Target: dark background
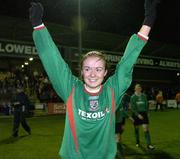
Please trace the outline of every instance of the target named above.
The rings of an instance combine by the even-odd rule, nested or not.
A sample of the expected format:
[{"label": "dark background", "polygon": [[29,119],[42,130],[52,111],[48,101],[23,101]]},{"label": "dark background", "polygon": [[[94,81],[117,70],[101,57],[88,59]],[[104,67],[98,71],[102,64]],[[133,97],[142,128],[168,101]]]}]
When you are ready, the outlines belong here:
[{"label": "dark background", "polygon": [[[144,0],[81,0],[81,11],[83,22],[87,30],[93,30],[114,33],[122,35],[128,36],[134,32],[138,31],[144,17],[144,11],[143,6]],[[151,34],[151,39],[154,41],[161,41],[165,43],[174,44],[179,45],[180,41],[178,37],[180,36],[180,0],[162,0],[162,1],[158,8],[158,13],[156,22]],[[71,26],[78,13],[78,0],[41,0],[40,2],[42,3],[45,9],[44,18],[45,21],[56,23],[68,26]],[[1,0],[0,11],[0,15],[6,15],[15,17],[26,18],[28,19],[28,10],[31,1],[27,0]]]},{"label": "dark background", "polygon": [[[83,33],[87,31],[98,31],[102,32],[113,33],[113,35],[102,35],[97,36],[95,32],[88,33],[86,37],[83,36],[83,47],[86,48],[97,49],[97,43],[102,45],[98,47],[110,51],[123,51],[131,34],[135,33],[139,30],[144,18],[144,7],[143,9],[144,0],[80,0],[81,4],[81,12]],[[156,22],[151,32],[149,41],[141,55],[154,56],[161,58],[167,58],[180,61],[180,7],[180,0],[162,0],[162,3],[158,7],[158,12]],[[77,25],[78,7],[78,0],[40,0],[44,7],[44,16],[43,21],[48,28],[54,40],[59,44],[65,45],[78,46],[78,36],[72,30],[72,35],[68,29],[65,36],[61,31],[59,25],[64,25],[70,27],[74,26],[75,22]],[[32,41],[32,27],[29,21],[29,14],[30,0],[1,0],[0,11],[0,15],[14,17],[18,19],[2,18],[0,24],[0,38],[12,40],[28,41]],[[135,68],[134,75],[134,82],[138,81],[145,85],[161,87],[175,88],[179,90],[179,85],[180,77],[176,75],[179,70],[164,70],[145,68]],[[103,36],[104,38],[103,43],[99,43]],[[58,24],[55,28],[54,23]],[[120,35],[117,38],[116,35]],[[3,61],[6,61],[2,58]]]}]

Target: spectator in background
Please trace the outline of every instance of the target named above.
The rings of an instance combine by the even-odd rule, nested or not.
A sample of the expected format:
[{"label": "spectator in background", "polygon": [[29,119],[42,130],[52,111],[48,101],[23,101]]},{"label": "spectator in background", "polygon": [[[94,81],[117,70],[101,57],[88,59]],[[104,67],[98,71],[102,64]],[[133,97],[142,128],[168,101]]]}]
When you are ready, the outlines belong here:
[{"label": "spectator in background", "polygon": [[12,104],[14,105],[12,105],[14,109],[14,114],[13,127],[13,131],[12,136],[14,137],[18,137],[19,125],[21,124],[22,126],[30,136],[31,133],[31,130],[28,124],[27,125],[26,116],[27,115],[26,112],[27,111],[29,106],[30,106],[30,102],[27,96],[24,92],[22,87],[19,86],[16,90],[16,92],[12,99]]},{"label": "spectator in background", "polygon": [[177,110],[180,106],[180,92],[177,92],[175,98],[175,99],[177,103]]},{"label": "spectator in background", "polygon": [[162,111],[164,110],[163,106],[164,108],[163,101],[164,101],[163,92],[160,90],[159,90],[157,95],[156,96],[156,106],[155,111],[157,111],[160,107],[161,112]]},{"label": "spectator in background", "polygon": [[136,139],[136,147],[139,147],[140,145],[140,139],[139,130],[139,126],[142,125],[144,131],[145,139],[147,144],[147,148],[152,150],[154,147],[151,143],[151,141],[149,129],[149,125],[148,110],[149,109],[148,102],[146,95],[143,93],[142,92],[142,88],[140,84],[136,84],[135,87],[135,91],[133,95],[131,97],[130,101],[132,113],[132,116],[134,120],[135,137]]}]

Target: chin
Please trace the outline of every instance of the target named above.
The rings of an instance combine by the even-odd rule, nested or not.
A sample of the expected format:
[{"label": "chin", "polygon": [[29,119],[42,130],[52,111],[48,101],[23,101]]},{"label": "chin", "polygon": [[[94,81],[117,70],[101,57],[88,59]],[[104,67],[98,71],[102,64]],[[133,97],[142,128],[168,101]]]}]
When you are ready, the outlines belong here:
[{"label": "chin", "polygon": [[91,89],[95,89],[99,86],[87,86]]},{"label": "chin", "polygon": [[91,89],[95,89],[101,85],[96,85],[88,84],[87,86]]}]

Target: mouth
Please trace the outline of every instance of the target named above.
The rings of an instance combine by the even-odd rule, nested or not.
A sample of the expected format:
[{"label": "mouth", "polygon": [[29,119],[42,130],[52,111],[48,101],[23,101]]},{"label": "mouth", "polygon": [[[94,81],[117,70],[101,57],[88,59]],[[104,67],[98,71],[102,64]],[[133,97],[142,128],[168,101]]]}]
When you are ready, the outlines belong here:
[{"label": "mouth", "polygon": [[97,79],[89,79],[89,82],[93,83],[97,81]]}]

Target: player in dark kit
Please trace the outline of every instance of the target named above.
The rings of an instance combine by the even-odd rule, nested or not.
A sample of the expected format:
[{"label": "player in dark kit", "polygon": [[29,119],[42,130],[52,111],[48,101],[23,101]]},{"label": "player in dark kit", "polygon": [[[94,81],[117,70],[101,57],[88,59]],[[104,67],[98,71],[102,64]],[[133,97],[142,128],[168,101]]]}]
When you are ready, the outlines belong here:
[{"label": "player in dark kit", "polygon": [[115,134],[117,146],[117,153],[116,158],[120,159],[124,159],[125,157],[124,151],[124,147],[122,141],[122,134],[124,131],[124,129],[126,118],[130,119],[133,123],[134,121],[134,119],[130,116],[128,115],[128,111],[126,109],[126,104],[127,104],[125,99],[124,99],[124,95],[123,97],[124,101],[123,99],[120,104],[120,105],[116,111],[116,119],[115,132],[116,136]]},{"label": "player in dark kit", "polygon": [[39,56],[53,86],[57,93],[63,100],[66,104],[67,109],[66,113],[65,130],[61,148],[59,152],[61,159],[114,159],[116,155],[117,149],[115,138],[115,111],[118,107],[120,103],[120,99],[129,87],[132,80],[132,73],[134,65],[141,51],[145,45],[156,15],[156,7],[157,1],[146,0],[145,15],[145,19],[139,32],[132,35],[128,43],[123,56],[117,66],[114,74],[105,81],[103,80],[107,74],[107,65],[103,53],[96,51],[91,51],[84,55],[81,64],[81,74],[83,78],[83,81],[73,75],[67,64],[63,59],[59,51],[42,21],[43,13],[43,6],[39,3],[32,3],[30,10],[30,18],[33,28],[34,28],[33,35],[34,42]]},{"label": "player in dark kit", "polygon": [[22,125],[22,126],[30,136],[31,132],[31,130],[28,124],[27,125],[26,117],[26,113],[27,109],[30,105],[30,102],[27,96],[24,92],[22,87],[20,87],[16,89],[16,93],[12,100],[12,102],[14,110],[14,115],[13,128],[13,132],[12,136],[14,137],[18,137],[18,132],[20,124]]},{"label": "player in dark kit", "polygon": [[134,122],[135,133],[136,141],[136,146],[139,147],[140,143],[139,130],[139,126],[142,125],[143,127],[143,128],[148,150],[149,149],[154,149],[154,147],[151,143],[150,132],[149,134],[149,129],[148,124],[149,126],[148,111],[148,103],[147,98],[145,94],[141,92],[142,90],[142,88],[140,84],[136,84],[135,87],[135,92],[131,97],[130,104],[131,102],[131,109],[133,113],[132,118],[133,116]]}]

